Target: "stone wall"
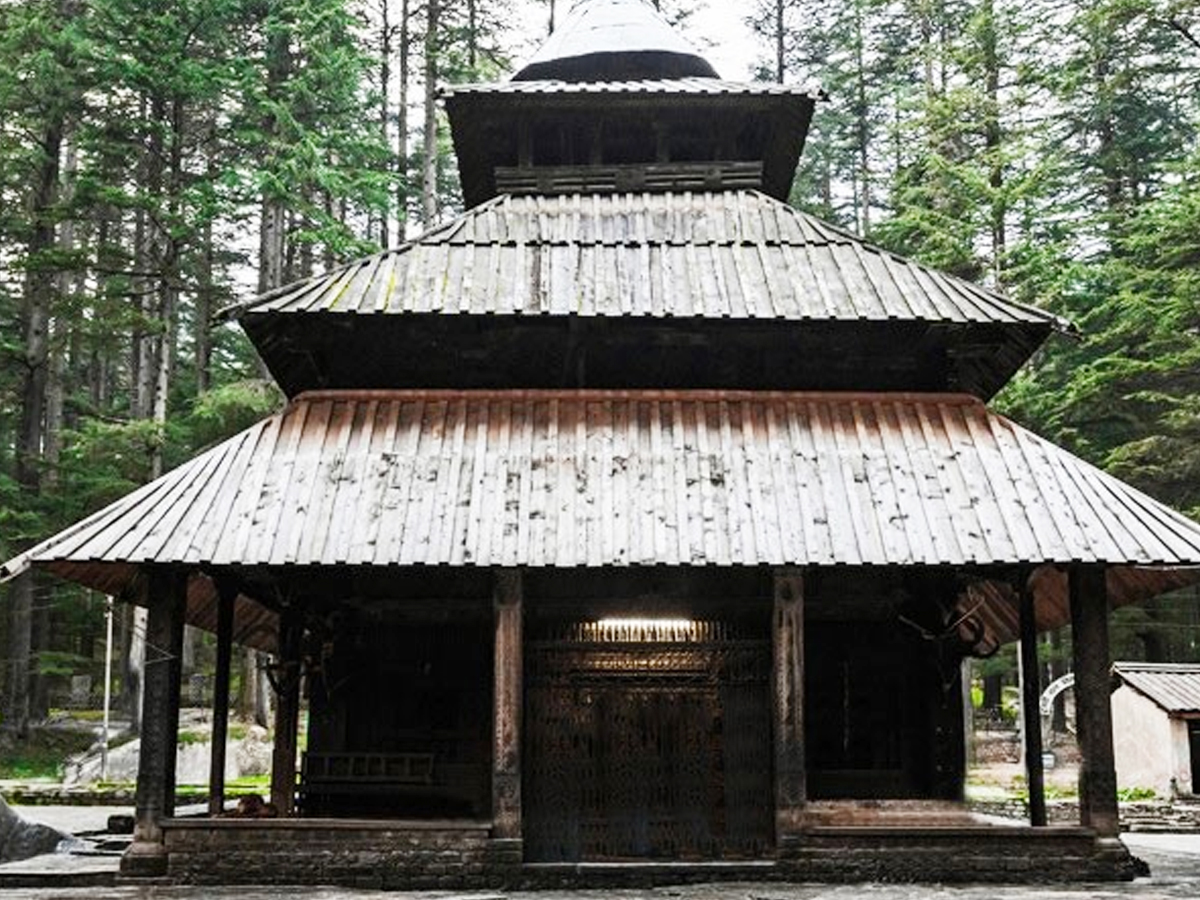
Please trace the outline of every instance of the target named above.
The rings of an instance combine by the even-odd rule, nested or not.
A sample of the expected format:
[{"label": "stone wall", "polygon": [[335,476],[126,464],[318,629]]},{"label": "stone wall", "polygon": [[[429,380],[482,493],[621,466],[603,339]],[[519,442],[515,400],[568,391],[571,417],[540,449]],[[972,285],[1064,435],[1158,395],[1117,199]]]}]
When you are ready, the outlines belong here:
[{"label": "stone wall", "polygon": [[[1200,802],[1193,798],[1174,800],[1167,799],[1123,802],[1119,804],[1121,831],[1184,833],[1200,831]],[[1027,823],[1029,819],[1028,805],[1024,800],[1011,799],[1002,801],[970,801],[968,807],[974,813],[999,817]],[[1077,802],[1068,800],[1047,802],[1048,822],[1053,825],[1074,825],[1079,823],[1079,810]]]},{"label": "stone wall", "polygon": [[1037,883],[1129,880],[1135,876],[1135,862],[1119,840],[1098,840],[1089,832],[1079,828],[1011,829],[997,826],[993,829],[901,829],[839,828],[815,829],[796,842],[780,849],[782,875],[789,880],[856,883],[861,882]]},{"label": "stone wall", "polygon": [[522,860],[520,842],[490,840],[488,826],[428,823],[384,825],[349,821],[333,823],[298,820],[211,820],[170,823],[164,829],[170,881],[197,884],[329,884],[378,889],[421,889],[499,886],[514,881]]}]

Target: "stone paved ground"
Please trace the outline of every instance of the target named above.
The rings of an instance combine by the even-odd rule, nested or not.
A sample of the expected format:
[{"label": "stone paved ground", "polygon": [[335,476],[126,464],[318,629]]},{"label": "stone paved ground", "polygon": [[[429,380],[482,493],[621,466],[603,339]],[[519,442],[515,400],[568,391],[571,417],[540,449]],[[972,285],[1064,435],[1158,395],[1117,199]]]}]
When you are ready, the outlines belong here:
[{"label": "stone paved ground", "polygon": [[704,885],[636,891],[547,892],[538,894],[466,893],[387,893],[326,888],[245,888],[229,889],[166,887],[66,889],[43,888],[37,889],[5,888],[4,900],[196,900],[331,900],[1085,900],[1122,900],[1131,896],[1148,900],[1195,900],[1200,894],[1200,880],[1194,877],[1188,880],[1154,878],[1123,886],[1085,885],[1074,887],[963,887],[867,885],[842,886],[749,884]]},{"label": "stone paved ground", "polygon": [[1153,876],[1129,884],[1028,887],[1017,886],[847,885],[718,884],[617,891],[552,891],[537,893],[458,892],[389,893],[328,888],[240,888],[182,887],[50,888],[28,889],[8,887],[1,892],[4,900],[1126,900],[1195,900],[1200,897],[1200,837],[1175,835],[1135,835],[1128,839],[1133,851],[1151,864]]}]

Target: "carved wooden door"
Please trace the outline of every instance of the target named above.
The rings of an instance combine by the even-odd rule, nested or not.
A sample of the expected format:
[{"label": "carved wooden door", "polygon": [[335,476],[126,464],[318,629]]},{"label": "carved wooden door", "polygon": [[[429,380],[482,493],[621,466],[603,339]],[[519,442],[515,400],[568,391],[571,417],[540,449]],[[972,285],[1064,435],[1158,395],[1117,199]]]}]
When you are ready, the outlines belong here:
[{"label": "carved wooden door", "polygon": [[532,861],[747,858],[769,851],[772,838],[770,730],[767,702],[768,647],[762,642],[741,642],[736,645],[612,645],[554,642],[532,644],[527,662],[524,770],[524,829],[526,857]]}]

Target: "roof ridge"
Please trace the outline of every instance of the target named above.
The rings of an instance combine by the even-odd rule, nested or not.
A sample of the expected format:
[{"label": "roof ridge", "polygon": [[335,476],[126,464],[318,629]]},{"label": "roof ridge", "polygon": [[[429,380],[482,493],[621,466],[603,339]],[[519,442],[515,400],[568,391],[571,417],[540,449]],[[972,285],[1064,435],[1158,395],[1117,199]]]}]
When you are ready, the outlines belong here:
[{"label": "roof ridge", "polygon": [[1112,665],[1115,670],[1128,671],[1133,670],[1156,671],[1180,671],[1185,670],[1200,673],[1200,663],[1160,663],[1136,661],[1114,661]]},{"label": "roof ridge", "polygon": [[576,400],[582,402],[625,399],[646,402],[671,402],[691,400],[701,402],[772,402],[776,401],[813,402],[923,404],[987,407],[984,401],[972,394],[963,392],[875,391],[756,390],[707,388],[654,388],[481,388],[477,389],[443,388],[318,389],[303,391],[290,399],[288,407],[301,403],[321,402],[334,400],[360,402],[389,399],[465,399]]},{"label": "roof ridge", "polygon": [[483,93],[524,93],[539,94],[559,92],[591,93],[644,91],[651,87],[662,93],[678,93],[682,87],[723,92],[740,92],[788,96],[805,96],[814,99],[828,99],[828,94],[819,85],[809,82],[798,84],[693,75],[675,79],[653,78],[633,78],[618,80],[573,81],[552,78],[522,81],[445,83],[436,87],[438,99],[445,99],[460,94]]}]

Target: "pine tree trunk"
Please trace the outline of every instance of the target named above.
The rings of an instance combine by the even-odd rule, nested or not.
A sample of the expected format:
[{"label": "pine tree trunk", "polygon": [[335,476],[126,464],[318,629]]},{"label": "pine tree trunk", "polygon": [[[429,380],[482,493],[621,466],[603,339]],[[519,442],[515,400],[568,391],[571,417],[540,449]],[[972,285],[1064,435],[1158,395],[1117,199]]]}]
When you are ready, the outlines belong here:
[{"label": "pine tree trunk", "polygon": [[984,121],[985,150],[989,161],[989,185],[992,193],[990,222],[993,272],[997,283],[1001,283],[1007,240],[1006,229],[1007,207],[1003,196],[1004,170],[1001,154],[1002,146],[1002,135],[1000,117],[1000,65],[994,4],[994,0],[984,0],[980,14],[984,25],[981,37],[986,97],[986,111]]},{"label": "pine tree trunk", "polygon": [[[302,241],[296,251],[295,274],[298,279],[306,279],[312,277],[315,271],[315,260],[314,245],[312,241]],[[306,201],[311,204],[311,191],[306,190]],[[301,221],[306,225],[311,224],[305,216]]]},{"label": "pine tree trunk", "polygon": [[[265,293],[284,284],[284,271],[286,228],[286,210],[282,199],[272,190],[267,190],[262,198],[260,212],[258,292]],[[290,75],[291,65],[288,28],[276,27],[267,43],[266,60],[267,80],[266,89],[269,98],[278,99]],[[264,133],[269,139],[278,133],[278,125],[273,115],[268,114],[262,125]]]},{"label": "pine tree trunk", "polygon": [[871,228],[871,174],[869,153],[870,137],[870,116],[866,86],[865,38],[863,28],[862,0],[854,0],[856,87],[856,129],[858,160],[858,179],[860,186],[859,194],[861,209],[858,225],[862,234],[868,236]]},{"label": "pine tree trunk", "polygon": [[242,655],[240,685],[237,703],[238,716],[246,721],[251,721],[265,729],[272,725],[270,687],[265,673],[264,654],[251,648],[245,648]]},{"label": "pine tree trunk", "polygon": [[258,681],[256,662],[257,658],[256,651],[248,647],[243,650],[240,662],[240,673],[238,694],[236,700],[237,717],[244,721],[253,721],[257,703],[256,696]]},{"label": "pine tree trunk", "polygon": [[[383,146],[389,146],[390,94],[393,30],[390,17],[390,0],[383,0],[380,4],[381,20],[380,24],[379,75],[380,92],[379,97],[379,119],[380,139]],[[368,219],[368,239],[376,239],[382,248],[386,248],[389,243],[389,218],[386,210],[379,214],[371,213]]]},{"label": "pine tree trunk", "polygon": [[[25,252],[30,264],[26,272],[21,317],[23,345],[22,352],[20,431],[17,437],[15,477],[27,497],[35,497],[40,493],[50,356],[49,326],[56,276],[46,261],[46,255],[55,248],[57,236],[52,210],[58,195],[60,178],[60,157],[65,134],[65,122],[61,116],[47,123],[39,142],[42,153],[29,195],[30,233]],[[33,625],[34,575],[28,571],[12,582],[9,606],[9,665],[2,727],[23,737],[28,731],[33,653]]]},{"label": "pine tree trunk", "polygon": [[49,718],[50,708],[50,679],[41,672],[41,653],[52,648],[53,633],[52,618],[53,605],[45,600],[37,603],[37,595],[35,590],[31,619],[31,647],[33,651],[30,660],[29,718],[31,722],[43,722]]},{"label": "pine tree trunk", "polygon": [[[181,649],[181,674],[185,680],[196,672],[196,651],[199,635],[198,629],[190,625],[184,625]],[[185,697],[189,696],[187,686],[185,682],[183,689]]]},{"label": "pine tree trunk", "polygon": [[[323,207],[327,220],[332,221],[336,219],[336,205],[333,197],[330,191],[327,190],[323,192]],[[322,263],[325,270],[328,271],[333,269],[336,261],[332,244],[326,242],[323,246]]]},{"label": "pine tree trunk", "polygon": [[197,394],[204,394],[210,389],[212,380],[212,355],[213,349],[211,319],[216,310],[216,289],[214,277],[214,248],[212,222],[204,226],[201,237],[202,244],[199,255],[198,281],[195,299],[194,348],[195,377]]},{"label": "pine tree trunk", "polygon": [[776,66],[776,81],[780,84],[784,84],[786,71],[786,57],[785,53],[786,43],[785,20],[785,10],[786,0],[776,0],[775,11],[775,34]]},{"label": "pine tree trunk", "polygon": [[477,73],[478,39],[478,17],[477,0],[467,0],[468,20],[468,31],[467,35],[468,49],[468,71],[474,79]]},{"label": "pine tree trunk", "polygon": [[410,29],[410,0],[401,0],[401,15],[399,39],[399,63],[398,78],[396,163],[398,167],[397,190],[397,245],[406,239],[410,185],[409,178],[408,122],[409,112],[409,73],[411,40]]},{"label": "pine tree trunk", "polygon": [[32,647],[32,613],[34,590],[34,574],[27,570],[10,583],[8,601],[8,631],[7,666],[3,718],[0,725],[4,730],[23,738],[28,735],[30,716],[30,659]]},{"label": "pine tree trunk", "polygon": [[[139,204],[135,213],[134,242],[134,261],[135,275],[132,282],[140,313],[140,317],[133,341],[131,357],[131,378],[132,384],[131,413],[134,419],[146,419],[151,415],[153,390],[154,364],[152,353],[153,346],[149,323],[154,319],[154,294],[149,286],[147,274],[153,269],[149,217],[145,208]],[[155,192],[155,169],[161,166],[161,145],[152,139],[148,152],[139,155],[136,178],[148,195]],[[144,96],[139,101],[139,118],[143,122],[149,113],[149,104]]]},{"label": "pine tree trunk", "polygon": [[[179,249],[177,239],[165,224],[157,221],[152,229],[157,281],[155,303],[157,316],[151,357],[154,365],[150,413],[160,435],[165,433],[173,365],[179,277]],[[154,102],[155,119],[162,127],[155,129],[157,135],[165,131],[171,136],[165,149],[166,155],[165,164],[152,162],[152,187],[157,182],[159,205],[173,221],[178,215],[183,176],[182,144],[185,125],[183,101],[176,96],[171,102]],[[162,439],[155,442],[151,458],[151,478],[158,478],[163,474]]]},{"label": "pine tree trunk", "polygon": [[[287,214],[283,216],[283,273],[280,277],[280,284],[289,284],[296,280],[296,271],[299,267],[299,247],[300,241],[290,240],[290,236],[299,231],[305,218],[294,210],[288,210]],[[304,241],[304,245],[311,244],[311,241]]]},{"label": "pine tree trunk", "polygon": [[986,675],[983,679],[983,689],[982,708],[998,718],[1002,707],[1002,700],[1003,678],[999,675]]},{"label": "pine tree trunk", "polygon": [[258,293],[265,293],[282,285],[284,280],[284,242],[286,231],[285,208],[277,198],[264,197],[260,209],[259,254]]},{"label": "pine tree trunk", "polygon": [[427,26],[424,49],[425,54],[424,117],[424,163],[422,185],[422,210],[423,226],[427,229],[433,226],[438,215],[437,190],[438,158],[438,140],[436,95],[438,72],[438,56],[440,17],[440,0],[427,0]]}]

